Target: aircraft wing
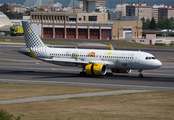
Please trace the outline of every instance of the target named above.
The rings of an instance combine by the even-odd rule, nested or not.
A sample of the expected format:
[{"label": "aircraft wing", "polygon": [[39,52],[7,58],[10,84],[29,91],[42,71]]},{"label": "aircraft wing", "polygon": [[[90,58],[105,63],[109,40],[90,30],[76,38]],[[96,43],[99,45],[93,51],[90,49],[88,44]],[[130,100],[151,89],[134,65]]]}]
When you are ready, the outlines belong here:
[{"label": "aircraft wing", "polygon": [[42,58],[39,60],[42,60],[46,62],[50,62],[57,63],[55,62],[60,63],[60,62],[64,63],[68,63],[81,64],[93,64],[97,63],[108,64],[113,64],[113,62],[111,61],[105,61],[99,60],[101,61],[85,61],[78,59],[74,59],[60,58],[54,58],[50,59],[46,58],[47,59]]},{"label": "aircraft wing", "polygon": [[53,63],[57,62],[68,63],[83,64],[89,64],[89,62],[87,61],[83,61],[79,59],[74,59],[60,58],[54,58],[50,59],[40,59],[47,62],[55,62]]}]

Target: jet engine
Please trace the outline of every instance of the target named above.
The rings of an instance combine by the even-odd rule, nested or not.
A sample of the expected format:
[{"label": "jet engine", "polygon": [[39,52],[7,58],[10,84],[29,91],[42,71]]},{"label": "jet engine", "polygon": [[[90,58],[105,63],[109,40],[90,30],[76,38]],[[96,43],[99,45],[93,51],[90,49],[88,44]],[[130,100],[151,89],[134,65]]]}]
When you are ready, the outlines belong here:
[{"label": "jet engine", "polygon": [[131,69],[112,69],[110,70],[114,73],[127,73],[127,74],[131,72]]},{"label": "jet engine", "polygon": [[105,75],[107,70],[106,65],[102,64],[96,64],[98,63],[94,64],[89,64],[85,66],[85,68],[86,74],[91,75]]}]

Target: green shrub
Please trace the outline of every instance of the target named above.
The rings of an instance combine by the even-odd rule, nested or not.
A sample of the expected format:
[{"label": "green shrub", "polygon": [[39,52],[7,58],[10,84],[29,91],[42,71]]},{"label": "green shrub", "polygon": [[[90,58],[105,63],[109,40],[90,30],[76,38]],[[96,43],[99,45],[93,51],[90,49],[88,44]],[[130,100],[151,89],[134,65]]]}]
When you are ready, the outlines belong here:
[{"label": "green shrub", "polygon": [[174,42],[173,41],[168,45],[173,46],[174,46]]},{"label": "green shrub", "polygon": [[133,40],[131,41],[135,43],[137,41]]},{"label": "green shrub", "polygon": [[12,114],[10,114],[4,110],[2,108],[0,111],[0,120],[20,120],[20,116],[19,115],[16,119]]}]

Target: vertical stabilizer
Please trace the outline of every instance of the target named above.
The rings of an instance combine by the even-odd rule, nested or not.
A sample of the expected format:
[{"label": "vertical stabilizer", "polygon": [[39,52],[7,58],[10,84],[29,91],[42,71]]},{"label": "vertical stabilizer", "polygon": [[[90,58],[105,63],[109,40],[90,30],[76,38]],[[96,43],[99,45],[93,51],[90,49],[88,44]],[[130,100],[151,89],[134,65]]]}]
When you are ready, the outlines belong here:
[{"label": "vertical stabilizer", "polygon": [[46,46],[39,37],[36,32],[32,27],[29,22],[25,21],[22,21],[23,31],[24,29],[24,35],[27,49],[28,48],[33,48],[46,47]]}]

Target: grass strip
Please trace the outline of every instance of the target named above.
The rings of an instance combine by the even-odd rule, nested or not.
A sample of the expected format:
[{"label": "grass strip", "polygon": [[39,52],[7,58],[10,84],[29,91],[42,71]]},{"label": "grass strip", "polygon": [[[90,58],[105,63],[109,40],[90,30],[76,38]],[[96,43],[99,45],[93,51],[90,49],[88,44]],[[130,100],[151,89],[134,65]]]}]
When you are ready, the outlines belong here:
[{"label": "grass strip", "polygon": [[[57,45],[77,45],[77,44],[69,42],[63,41],[42,41],[46,44],[50,44],[54,45],[52,44]],[[9,41],[8,42],[18,43],[25,43],[25,40],[18,40],[12,39]],[[7,42],[5,39],[0,39],[0,42]]]},{"label": "grass strip", "polygon": [[170,45],[163,46],[149,45],[142,44],[133,42],[123,41],[114,41],[112,42],[104,42],[103,44],[107,45],[112,44],[112,46],[118,47],[129,48],[127,47],[134,48],[153,48],[168,49],[174,49],[174,46],[168,46]]},{"label": "grass strip", "polygon": [[70,94],[83,93],[97,92],[108,91],[116,90],[120,90],[122,89],[108,88],[102,88],[88,87],[68,86],[50,85],[43,85],[27,84],[9,83],[2,83],[1,81],[0,86],[0,100],[16,99],[21,98],[34,97],[43,96],[60,95]]},{"label": "grass strip", "polygon": [[0,62],[16,62],[16,61],[4,60],[0,60]]},{"label": "grass strip", "polygon": [[163,61],[166,62],[174,63],[174,61]]},{"label": "grass strip", "polygon": [[15,116],[22,116],[21,119],[28,120],[33,120],[37,119],[42,120],[42,119],[47,120],[173,120],[174,106],[174,92],[164,91],[166,92],[152,92],[142,93],[126,94],[107,96],[94,97],[70,99],[59,100],[49,101],[36,102],[26,103],[14,104],[4,105],[0,105],[0,109],[1,108],[14,115]]}]

